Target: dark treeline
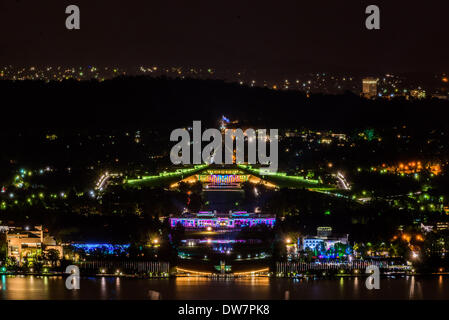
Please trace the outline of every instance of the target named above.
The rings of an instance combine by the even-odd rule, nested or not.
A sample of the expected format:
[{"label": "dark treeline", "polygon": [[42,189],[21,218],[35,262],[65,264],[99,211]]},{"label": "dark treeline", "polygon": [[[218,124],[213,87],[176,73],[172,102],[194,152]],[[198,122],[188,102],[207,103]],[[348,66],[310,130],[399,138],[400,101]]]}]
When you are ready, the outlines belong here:
[{"label": "dark treeline", "polygon": [[143,77],[124,77],[102,82],[69,80],[61,82],[25,81],[0,81],[0,93],[2,97],[2,130],[50,129],[89,128],[99,129],[158,128],[172,129],[189,125],[192,120],[202,120],[204,126],[216,127],[218,119],[222,114],[253,126],[279,128],[306,126],[316,128],[347,130],[369,126],[381,128],[396,125],[406,124],[416,128],[447,128],[449,112],[449,102],[432,99],[417,101],[406,101],[402,99],[369,101],[350,93],[337,96],[313,95],[308,98],[304,93],[297,91],[279,91],[262,88],[251,88],[218,80],[205,80],[153,78]]}]

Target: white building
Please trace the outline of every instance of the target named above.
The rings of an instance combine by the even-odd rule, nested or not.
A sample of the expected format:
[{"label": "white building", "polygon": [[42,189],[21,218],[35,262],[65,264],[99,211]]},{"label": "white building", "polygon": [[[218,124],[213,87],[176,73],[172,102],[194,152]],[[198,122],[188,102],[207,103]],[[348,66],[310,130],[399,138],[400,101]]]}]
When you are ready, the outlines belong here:
[{"label": "white building", "polygon": [[[317,236],[309,236],[302,238],[302,247],[303,250],[309,249],[312,250],[324,244],[326,250],[334,246],[335,244],[340,243],[346,245],[350,242],[348,240],[349,236],[348,234],[340,236],[336,236],[332,234],[332,227],[317,227]],[[301,247],[299,244],[298,247],[299,249]]]}]

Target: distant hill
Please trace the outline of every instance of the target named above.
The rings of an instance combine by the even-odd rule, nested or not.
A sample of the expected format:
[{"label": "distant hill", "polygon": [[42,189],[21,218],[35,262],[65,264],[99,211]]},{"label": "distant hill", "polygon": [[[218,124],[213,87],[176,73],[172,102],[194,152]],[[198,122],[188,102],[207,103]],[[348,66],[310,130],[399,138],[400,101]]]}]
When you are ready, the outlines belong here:
[{"label": "distant hill", "polygon": [[193,120],[202,120],[204,126],[217,127],[219,118],[224,114],[231,118],[240,120],[242,127],[246,124],[263,128],[286,128],[304,126],[340,130],[368,127],[381,127],[406,124],[418,128],[439,128],[448,126],[449,101],[433,100],[407,101],[399,99],[391,101],[385,100],[367,101],[351,93],[335,96],[313,95],[308,98],[305,94],[297,91],[279,91],[261,88],[252,88],[217,80],[172,79],[141,77],[123,77],[102,82],[69,80],[62,82],[22,81],[0,81],[0,90],[2,110],[2,130],[23,130],[27,128],[45,129],[90,128],[106,129],[111,128],[160,128],[170,130],[191,125]]}]

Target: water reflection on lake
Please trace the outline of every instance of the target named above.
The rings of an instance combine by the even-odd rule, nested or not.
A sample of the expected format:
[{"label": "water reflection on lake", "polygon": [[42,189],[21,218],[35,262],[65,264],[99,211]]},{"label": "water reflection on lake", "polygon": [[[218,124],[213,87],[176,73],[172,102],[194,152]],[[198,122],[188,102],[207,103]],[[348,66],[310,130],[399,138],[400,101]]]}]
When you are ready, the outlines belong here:
[{"label": "water reflection on lake", "polygon": [[352,278],[309,280],[272,279],[266,278],[251,278],[224,280],[191,277],[171,279],[144,279],[109,277],[90,277],[81,279],[80,290],[69,291],[65,287],[65,278],[61,277],[33,276],[11,276],[1,275],[0,280],[0,299],[10,299],[17,300],[30,299],[37,300],[60,299],[81,299],[85,300],[100,299],[106,300],[113,299],[235,299],[282,299],[297,300],[314,299],[318,300],[327,299],[449,299],[449,276],[420,277],[416,276],[397,278],[387,278],[381,279],[381,289],[369,291],[365,287],[365,278],[360,277]]}]

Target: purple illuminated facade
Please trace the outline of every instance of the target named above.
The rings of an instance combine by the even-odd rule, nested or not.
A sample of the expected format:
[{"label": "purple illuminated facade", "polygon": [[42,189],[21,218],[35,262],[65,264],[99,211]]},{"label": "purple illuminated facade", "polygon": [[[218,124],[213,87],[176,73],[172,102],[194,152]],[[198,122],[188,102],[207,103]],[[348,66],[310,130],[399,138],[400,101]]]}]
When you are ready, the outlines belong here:
[{"label": "purple illuminated facade", "polygon": [[210,227],[215,228],[229,229],[245,227],[251,227],[264,224],[270,227],[274,226],[276,218],[273,216],[264,215],[241,212],[236,212],[228,214],[220,214],[208,212],[202,212],[195,214],[183,215],[182,217],[176,218],[170,218],[170,226],[173,228],[180,223],[184,228],[201,229]]}]

